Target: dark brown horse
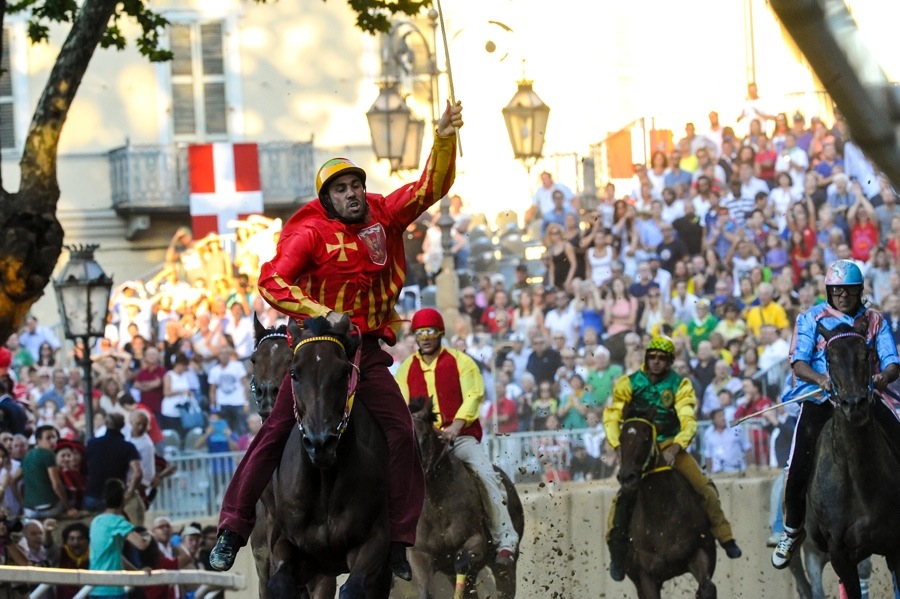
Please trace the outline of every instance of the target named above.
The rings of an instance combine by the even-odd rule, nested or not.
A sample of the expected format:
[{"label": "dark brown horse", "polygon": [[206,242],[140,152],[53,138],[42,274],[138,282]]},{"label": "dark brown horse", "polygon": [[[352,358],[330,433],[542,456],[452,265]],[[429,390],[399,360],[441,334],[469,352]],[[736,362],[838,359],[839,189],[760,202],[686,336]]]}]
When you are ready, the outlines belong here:
[{"label": "dark brown horse", "polygon": [[[290,366],[292,351],[288,342],[286,325],[264,328],[254,313],[255,348],[250,358],[254,370],[249,383],[251,395],[257,406],[259,414],[264,421],[270,414],[280,387]],[[268,597],[267,588],[270,570],[270,555],[264,503],[260,501],[257,505],[256,523],[250,537],[250,542],[259,580],[259,596],[263,599]],[[271,486],[264,492],[271,498]]]},{"label": "dark brown horse", "polygon": [[[478,596],[475,584],[478,573],[487,565],[492,572],[495,580],[499,598],[510,599],[516,595],[516,564],[500,565],[495,562],[497,548],[491,540],[480,482],[464,463],[452,454],[435,425],[435,417],[430,399],[420,398],[411,401],[410,409],[414,417],[414,425],[425,471],[426,499],[417,527],[417,543],[410,553],[415,585],[419,587],[421,599],[434,598],[434,573],[439,572],[445,573],[456,586],[456,599]],[[507,505],[514,528],[521,538],[524,530],[524,516],[523,507],[513,484],[506,474],[495,466],[506,489]]]},{"label": "dark brown horse", "polygon": [[310,319],[305,330],[292,320],[288,326],[288,333],[293,342],[293,356],[290,368],[295,413],[298,426],[293,429],[270,485],[273,494],[268,498],[264,494],[270,538],[272,574],[268,584],[270,598],[296,597],[305,590],[314,598],[333,597],[333,577],[349,571],[349,577],[341,589],[340,598],[387,599],[392,575],[388,566],[389,530],[387,503],[387,444],[382,431],[361,402],[354,403],[358,336],[350,334],[350,320],[346,317],[332,328],[324,318]]},{"label": "dark brown horse", "polygon": [[696,494],[685,479],[674,470],[664,465],[656,440],[656,429],[653,423],[653,414],[642,414],[626,409],[620,435],[620,466],[618,477],[622,487],[618,501],[633,500],[634,506],[629,527],[630,546],[626,555],[625,572],[635,585],[640,599],[659,599],[663,582],[690,571],[698,583],[697,599],[714,599],[718,593],[712,579],[716,564],[716,548],[709,521]]},{"label": "dark brown horse", "polygon": [[862,597],[856,565],[873,554],[883,555],[893,575],[900,561],[900,513],[896,505],[900,492],[900,439],[875,416],[877,410],[889,410],[875,395],[872,383],[873,362],[877,358],[867,339],[868,319],[862,317],[852,326],[843,324],[830,331],[819,325],[818,331],[826,340],[825,352],[836,403],[832,418],[825,424],[817,443],[815,464],[810,480],[807,498],[806,528],[811,542],[822,552],[827,554],[850,599]]},{"label": "dark brown horse", "polygon": [[263,420],[270,414],[280,387],[289,368],[292,356],[285,326],[264,328],[254,313],[255,348],[249,359],[253,365],[253,372],[249,384],[252,397],[256,402],[259,413]]}]

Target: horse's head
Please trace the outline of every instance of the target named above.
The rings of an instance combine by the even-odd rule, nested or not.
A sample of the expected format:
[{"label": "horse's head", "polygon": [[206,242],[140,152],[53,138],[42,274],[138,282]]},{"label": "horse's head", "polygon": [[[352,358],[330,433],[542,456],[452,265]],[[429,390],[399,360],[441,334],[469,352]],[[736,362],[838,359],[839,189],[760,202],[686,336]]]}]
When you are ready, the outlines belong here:
[{"label": "horse's head", "polygon": [[656,408],[648,413],[630,409],[630,404],[623,414],[624,419],[621,428],[619,440],[620,444],[619,450],[620,466],[617,477],[623,489],[632,489],[639,483],[645,471],[654,466],[658,455],[658,451],[656,439],[656,428],[653,422],[656,415]]},{"label": "horse's head", "polygon": [[305,330],[293,319],[288,323],[288,332],[293,342],[293,355],[290,366],[295,414],[303,434],[302,443],[311,460],[316,467],[327,468],[335,463],[339,439],[347,425],[355,390],[350,388],[351,375],[356,367],[352,361],[359,343],[358,336],[350,334],[350,319],[345,315],[339,323],[333,326],[323,317],[307,320]]},{"label": "horse's head", "polygon": [[433,410],[432,400],[427,397],[417,397],[410,400],[409,407],[413,417],[415,434],[419,445],[423,467],[426,473],[431,471],[441,457],[446,445],[436,428],[437,416]]},{"label": "horse's head", "polygon": [[826,342],[825,355],[834,393],[833,401],[851,424],[858,425],[865,424],[869,420],[873,403],[872,382],[871,349],[867,340],[868,318],[862,317],[852,325],[842,324],[831,330],[825,329],[820,323],[816,329],[824,338]]},{"label": "horse's head", "polygon": [[253,365],[253,374],[250,380],[250,391],[257,404],[260,416],[264,419],[270,414],[282,382],[291,362],[292,353],[288,341],[287,330],[284,325],[274,328],[264,328],[254,312],[255,348],[250,358]]}]

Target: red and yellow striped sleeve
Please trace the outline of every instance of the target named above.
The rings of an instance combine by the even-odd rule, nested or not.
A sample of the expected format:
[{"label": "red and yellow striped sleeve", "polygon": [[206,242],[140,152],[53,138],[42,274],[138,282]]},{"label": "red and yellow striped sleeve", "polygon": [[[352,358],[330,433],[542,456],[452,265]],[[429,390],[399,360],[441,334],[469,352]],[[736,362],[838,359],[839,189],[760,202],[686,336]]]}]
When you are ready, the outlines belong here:
[{"label": "red and yellow striped sleeve", "polygon": [[385,197],[385,206],[395,226],[403,229],[443,197],[448,194],[455,178],[456,136],[440,137],[435,134],[433,147],[418,182],[405,185]]},{"label": "red and yellow striped sleeve", "polygon": [[315,236],[311,228],[299,227],[281,237],[277,246],[276,254],[272,260],[262,265],[258,282],[258,288],[263,299],[279,311],[293,317],[314,317],[327,315],[331,310],[317,301],[295,283],[311,262],[311,253],[316,246]]}]

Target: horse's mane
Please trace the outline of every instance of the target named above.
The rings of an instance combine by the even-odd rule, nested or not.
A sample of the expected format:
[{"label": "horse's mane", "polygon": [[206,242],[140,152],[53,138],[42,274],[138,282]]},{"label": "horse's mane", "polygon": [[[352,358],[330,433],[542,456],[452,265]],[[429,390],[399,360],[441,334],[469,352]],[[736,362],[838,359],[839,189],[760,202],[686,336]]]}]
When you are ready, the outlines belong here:
[{"label": "horse's mane", "polygon": [[283,324],[276,327],[270,327],[257,331],[258,334],[255,335],[255,341],[259,342],[263,338],[271,334],[278,334],[287,335],[287,326]]},{"label": "horse's mane", "polygon": [[[430,398],[426,396],[419,397],[410,398],[409,406],[410,412],[414,414],[418,413],[424,410],[426,406],[430,404]],[[423,420],[426,422],[433,423],[437,422],[437,414],[432,409],[428,409]]]},{"label": "horse's mane", "polygon": [[323,316],[316,317],[307,319],[304,323],[306,330],[313,335],[334,334],[332,331],[332,324]]}]

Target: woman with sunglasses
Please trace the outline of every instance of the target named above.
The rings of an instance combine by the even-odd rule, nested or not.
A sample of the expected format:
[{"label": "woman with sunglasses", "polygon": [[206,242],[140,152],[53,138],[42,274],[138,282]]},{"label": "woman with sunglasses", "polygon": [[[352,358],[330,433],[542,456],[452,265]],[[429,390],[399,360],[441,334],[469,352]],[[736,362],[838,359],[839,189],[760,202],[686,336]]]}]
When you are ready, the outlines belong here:
[{"label": "woman with sunglasses", "polygon": [[[872,378],[875,389],[882,391],[900,375],[900,362],[890,329],[880,312],[866,308],[862,296],[864,282],[862,272],[854,262],[849,260],[838,260],[828,268],[825,278],[827,303],[816,304],[798,317],[791,346],[790,358],[794,376],[795,384],[783,391],[782,402],[804,395],[818,388],[826,392],[810,397],[802,401],[784,487],[784,530],[771,558],[774,567],[780,569],[787,567],[805,534],[803,527],[805,520],[807,483],[815,460],[814,451],[819,434],[833,414],[833,407],[828,397],[831,386],[825,354],[825,344],[820,342],[819,324],[828,331],[843,323],[852,325],[864,317],[868,319],[867,336],[877,353],[878,363]],[[894,435],[900,436],[900,423],[892,409],[882,402],[875,402],[874,416]]]}]

